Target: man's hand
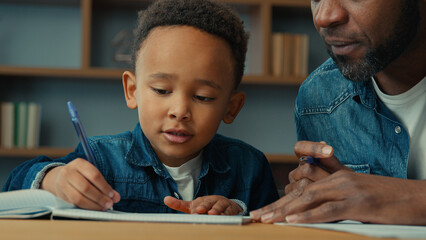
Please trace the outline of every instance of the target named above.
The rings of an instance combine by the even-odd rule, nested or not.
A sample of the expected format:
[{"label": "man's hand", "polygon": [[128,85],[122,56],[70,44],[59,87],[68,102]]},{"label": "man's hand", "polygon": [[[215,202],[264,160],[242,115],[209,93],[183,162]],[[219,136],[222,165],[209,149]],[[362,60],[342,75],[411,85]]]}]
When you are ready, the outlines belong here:
[{"label": "man's hand", "polygon": [[264,215],[261,220],[268,223],[285,220],[290,223],[325,222],[329,222],[348,219],[371,223],[392,224],[405,224],[422,225],[426,224],[426,204],[424,200],[426,197],[426,181],[409,180],[350,172],[350,171],[341,170],[323,179],[313,183],[307,186],[300,195],[289,200],[285,204],[278,207],[272,206],[272,210],[268,215]]},{"label": "man's hand", "polygon": [[[250,215],[254,220],[265,222],[285,221],[286,213],[288,212],[287,207],[288,204],[298,198],[303,192],[306,187],[310,184],[321,179],[328,177],[330,174],[339,170],[346,170],[351,171],[351,169],[343,165],[333,154],[334,151],[332,147],[323,142],[300,141],[295,144],[294,151],[297,157],[299,158],[303,156],[310,156],[320,159],[320,165],[306,163],[301,161],[298,167],[289,174],[289,183],[285,188],[285,196],[275,202],[257,210],[251,212]],[[274,211],[279,213],[274,215]]]},{"label": "man's hand", "polygon": [[120,199],[120,194],[111,188],[97,168],[87,161],[80,158],[78,158],[64,166],[55,167],[48,172],[42,181],[41,188],[47,190],[57,196],[81,208],[95,210],[106,210],[112,207],[113,203],[117,203]]},{"label": "man's hand", "polygon": [[216,195],[211,195],[209,196],[199,197],[192,201],[186,201],[180,200],[170,196],[164,197],[164,204],[171,208],[185,213],[196,214],[222,215],[235,215],[239,214],[242,210],[238,204],[231,200],[225,197]]},{"label": "man's hand", "polygon": [[285,193],[288,194],[294,190],[300,191],[309,184],[316,181],[320,180],[339,170],[345,170],[352,171],[351,169],[343,165],[333,154],[334,151],[332,147],[328,145],[324,142],[318,142],[300,141],[295,144],[294,151],[297,157],[299,158],[303,156],[310,156],[320,159],[320,165],[312,164],[308,164],[302,161],[299,162],[299,166],[294,170],[290,172],[289,177],[289,184],[285,188]]},{"label": "man's hand", "polygon": [[280,221],[286,221],[290,223],[323,222],[329,222],[348,219],[364,222],[387,224],[411,224],[426,225],[426,181],[422,180],[409,180],[387,177],[355,173],[343,165],[332,154],[325,143],[302,142],[296,143],[295,150],[297,156],[313,156],[320,159],[320,165],[301,163],[298,168],[290,173],[290,186],[286,187],[286,196],[269,205],[250,213],[254,220],[270,223]]}]

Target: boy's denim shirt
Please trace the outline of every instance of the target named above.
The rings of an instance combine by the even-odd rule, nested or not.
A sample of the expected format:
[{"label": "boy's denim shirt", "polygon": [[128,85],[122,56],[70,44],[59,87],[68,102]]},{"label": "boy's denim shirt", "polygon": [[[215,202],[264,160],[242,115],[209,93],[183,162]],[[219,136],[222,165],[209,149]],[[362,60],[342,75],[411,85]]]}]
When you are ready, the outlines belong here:
[{"label": "boy's denim shirt", "polygon": [[[95,155],[97,166],[107,181],[121,196],[121,200],[113,206],[115,210],[145,213],[172,213],[177,211],[168,208],[163,202],[164,197],[169,196],[180,197],[177,192],[177,185],[155,154],[148,140],[144,135],[139,123],[132,132],[126,132],[112,136],[89,137],[89,144]],[[217,134],[203,150],[203,162],[198,185],[195,191],[194,199],[201,196],[212,195],[221,195],[231,199],[238,199],[245,203],[249,211],[262,207],[278,199],[278,195],[270,167],[263,153],[241,141],[225,137]],[[84,158],[84,153],[79,143],[75,151],[62,158],[55,160],[42,156],[22,164],[13,170],[4,186],[3,191],[31,188],[34,182],[39,183],[45,170],[48,166],[65,164],[79,157]]]},{"label": "boy's denim shirt", "polygon": [[324,141],[334,148],[334,155],[343,163],[357,172],[368,173],[379,175],[406,178],[409,152],[409,136],[402,124],[385,106],[378,98],[373,87],[370,78],[363,82],[352,82],[344,77],[333,60],[329,59],[309,76],[300,88],[296,102],[295,113],[295,121],[297,130],[298,140]]}]

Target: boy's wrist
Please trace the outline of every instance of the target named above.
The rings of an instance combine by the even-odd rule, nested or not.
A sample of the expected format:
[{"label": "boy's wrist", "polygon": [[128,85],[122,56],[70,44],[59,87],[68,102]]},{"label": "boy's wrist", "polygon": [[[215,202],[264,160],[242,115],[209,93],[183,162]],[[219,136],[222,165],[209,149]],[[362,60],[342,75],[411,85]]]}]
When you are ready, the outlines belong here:
[{"label": "boy's wrist", "polygon": [[[31,185],[31,188],[34,189],[44,189],[49,191],[48,189],[51,184],[49,184],[50,182],[49,180],[52,176],[52,170],[60,166],[64,166],[66,164],[62,163],[55,162],[47,165],[42,168],[37,174]],[[50,175],[50,176],[47,175],[51,174]]]}]

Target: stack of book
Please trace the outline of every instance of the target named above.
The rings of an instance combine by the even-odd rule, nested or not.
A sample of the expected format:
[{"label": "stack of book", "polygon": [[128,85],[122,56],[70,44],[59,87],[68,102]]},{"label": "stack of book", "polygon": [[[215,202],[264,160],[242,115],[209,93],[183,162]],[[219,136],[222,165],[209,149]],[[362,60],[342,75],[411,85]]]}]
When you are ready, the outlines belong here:
[{"label": "stack of book", "polygon": [[41,120],[41,107],[39,104],[31,102],[30,103],[24,102],[1,102],[0,121],[0,126],[1,124],[0,133],[1,136],[0,143],[1,148],[35,148],[39,147],[40,126]]},{"label": "stack of book", "polygon": [[308,73],[308,55],[309,39],[307,34],[274,33],[272,35],[272,49],[271,70],[273,76],[301,76],[305,77]]}]

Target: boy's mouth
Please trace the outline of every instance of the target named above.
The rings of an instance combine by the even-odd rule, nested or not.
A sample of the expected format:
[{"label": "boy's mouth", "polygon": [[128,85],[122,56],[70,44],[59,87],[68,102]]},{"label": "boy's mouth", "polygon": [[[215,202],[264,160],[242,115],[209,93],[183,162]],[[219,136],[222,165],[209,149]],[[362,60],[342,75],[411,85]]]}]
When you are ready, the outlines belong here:
[{"label": "boy's mouth", "polygon": [[184,143],[190,140],[190,139],[194,136],[189,133],[183,130],[175,129],[171,129],[164,131],[163,134],[167,140],[171,142],[172,143],[180,143],[178,144]]}]

